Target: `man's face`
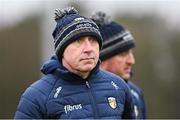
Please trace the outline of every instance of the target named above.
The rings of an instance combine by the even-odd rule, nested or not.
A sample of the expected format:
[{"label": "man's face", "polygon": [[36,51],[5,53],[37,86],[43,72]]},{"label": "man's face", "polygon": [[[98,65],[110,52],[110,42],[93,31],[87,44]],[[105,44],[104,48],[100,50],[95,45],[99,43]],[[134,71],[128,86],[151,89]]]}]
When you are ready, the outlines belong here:
[{"label": "man's face", "polygon": [[107,67],[108,68],[104,68],[107,70],[116,74],[120,76],[124,79],[126,80],[130,79],[131,75],[131,73],[132,65],[135,64],[135,59],[131,48],[130,50],[128,50],[117,55],[105,61],[105,63]]},{"label": "man's face", "polygon": [[67,46],[64,52],[62,60],[63,60],[63,64],[65,64],[65,66],[69,68],[73,71],[80,72],[90,72],[96,65],[98,61],[99,57],[99,45],[97,39],[95,37],[87,36],[86,37],[82,37],[72,43]]}]

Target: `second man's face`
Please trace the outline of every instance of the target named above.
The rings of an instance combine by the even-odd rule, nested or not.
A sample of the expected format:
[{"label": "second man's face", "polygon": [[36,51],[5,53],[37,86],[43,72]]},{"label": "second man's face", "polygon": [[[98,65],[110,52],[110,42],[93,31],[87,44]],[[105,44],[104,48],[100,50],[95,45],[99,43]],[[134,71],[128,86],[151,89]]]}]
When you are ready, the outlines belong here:
[{"label": "second man's face", "polygon": [[117,55],[107,60],[108,64],[109,68],[108,66],[108,71],[112,72],[122,77],[123,79],[128,80],[130,79],[131,75],[132,65],[135,64],[135,59],[131,48],[130,50],[128,50]]},{"label": "second man's face", "polygon": [[63,57],[62,59],[70,68],[70,69],[81,72],[90,72],[96,65],[98,61],[99,57],[99,45],[97,39],[94,37],[88,36],[84,36],[86,37],[82,37],[68,45],[64,51]]}]

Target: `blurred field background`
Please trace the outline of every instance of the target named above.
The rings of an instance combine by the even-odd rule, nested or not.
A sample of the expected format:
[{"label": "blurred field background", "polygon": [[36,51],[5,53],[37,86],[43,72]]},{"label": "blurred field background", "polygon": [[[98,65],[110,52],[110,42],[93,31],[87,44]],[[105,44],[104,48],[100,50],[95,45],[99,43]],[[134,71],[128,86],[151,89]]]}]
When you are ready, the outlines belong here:
[{"label": "blurred field background", "polygon": [[63,8],[71,5],[76,7],[82,15],[89,17],[93,11],[102,10],[112,17],[112,19],[117,21],[131,31],[136,41],[136,46],[134,53],[135,53],[136,63],[133,68],[134,74],[132,81],[141,87],[144,92],[147,108],[147,117],[150,118],[165,119],[180,118],[180,97],[179,93],[180,89],[180,53],[180,2],[177,0],[104,0],[41,0],[0,0],[0,118],[13,118],[17,106],[21,95],[30,84],[39,79],[42,75],[39,70],[41,66],[54,52],[53,39],[51,35],[55,25],[55,22],[53,18],[54,14],[54,9],[59,8]]}]

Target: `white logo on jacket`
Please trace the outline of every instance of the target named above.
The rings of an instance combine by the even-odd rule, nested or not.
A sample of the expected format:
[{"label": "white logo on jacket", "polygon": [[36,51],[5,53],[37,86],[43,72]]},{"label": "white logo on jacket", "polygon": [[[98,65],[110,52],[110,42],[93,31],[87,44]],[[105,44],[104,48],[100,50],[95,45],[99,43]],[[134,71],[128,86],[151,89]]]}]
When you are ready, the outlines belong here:
[{"label": "white logo on jacket", "polygon": [[65,105],[64,108],[66,115],[68,111],[69,112],[76,110],[82,109],[82,105],[80,104],[76,104],[78,105]]},{"label": "white logo on jacket", "polygon": [[112,81],[111,82],[111,83],[115,89],[119,89],[119,85],[118,87],[117,84]]},{"label": "white logo on jacket", "polygon": [[54,94],[54,98],[57,98],[62,88],[61,86],[56,89],[56,93]]},{"label": "white logo on jacket", "polygon": [[131,90],[131,94],[137,98],[135,99],[139,99],[139,96],[137,92],[132,89]]}]

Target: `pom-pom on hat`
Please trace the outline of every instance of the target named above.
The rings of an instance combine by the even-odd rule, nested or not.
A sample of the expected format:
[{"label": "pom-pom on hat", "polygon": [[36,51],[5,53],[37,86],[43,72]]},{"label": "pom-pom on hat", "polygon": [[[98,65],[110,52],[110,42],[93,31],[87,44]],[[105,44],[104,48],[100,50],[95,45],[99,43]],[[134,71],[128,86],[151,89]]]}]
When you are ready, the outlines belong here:
[{"label": "pom-pom on hat", "polygon": [[131,48],[135,47],[134,39],[130,32],[121,25],[115,22],[111,21],[109,16],[108,16],[103,12],[99,11],[99,12],[94,13],[91,18],[99,27],[103,40],[103,45],[102,49],[100,53],[100,59],[103,61],[114,56]]},{"label": "pom-pom on hat", "polygon": [[83,36],[93,36],[97,38],[100,48],[102,47],[102,39],[98,26],[90,19],[80,15],[77,10],[72,7],[67,7],[69,8],[61,9],[56,9],[55,12],[55,20],[57,23],[57,24],[52,34],[54,39],[55,50],[56,54],[60,59],[60,61],[62,60],[62,56],[65,49],[68,45],[79,38]]}]

